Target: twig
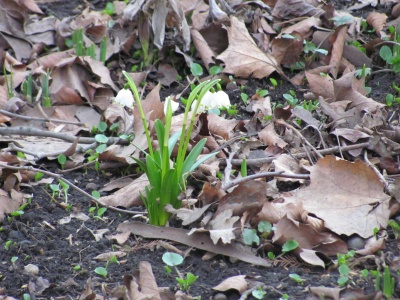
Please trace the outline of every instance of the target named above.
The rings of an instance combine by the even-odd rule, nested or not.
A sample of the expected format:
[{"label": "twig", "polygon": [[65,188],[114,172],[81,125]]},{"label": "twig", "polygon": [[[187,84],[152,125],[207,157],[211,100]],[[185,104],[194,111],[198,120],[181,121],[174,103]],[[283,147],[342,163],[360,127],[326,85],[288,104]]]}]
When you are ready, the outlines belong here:
[{"label": "twig", "polygon": [[[18,147],[14,143],[10,143],[8,147],[3,149],[3,152],[10,151],[17,151],[23,153],[28,154],[32,156],[37,160],[38,160],[49,157],[54,157],[65,153],[65,150],[61,150],[49,153],[50,152],[42,153],[38,153],[34,151],[31,151],[27,149]],[[77,146],[75,150],[75,153],[84,153],[90,149],[97,147],[97,143],[95,143],[85,146]]]},{"label": "twig", "polygon": [[48,122],[68,124],[80,126],[85,126],[85,123],[69,121],[65,120],[56,119],[48,118],[44,118],[34,117],[24,116],[6,111],[7,110],[0,109],[0,113],[2,114],[10,117],[17,118],[30,121],[37,121]]},{"label": "twig", "polygon": [[281,177],[299,179],[310,179],[310,175],[308,174],[286,174],[282,171],[278,171],[276,172],[265,172],[247,176],[238,179],[230,182],[229,184],[224,185],[224,186],[220,188],[225,191],[226,191],[234,186],[244,182],[246,182],[254,179],[268,177]]},{"label": "twig", "polygon": [[12,170],[16,170],[18,171],[23,170],[35,172],[40,172],[48,176],[59,179],[71,186],[71,187],[100,205],[107,208],[108,209],[122,213],[129,214],[147,214],[147,212],[133,211],[131,211],[120,209],[116,207],[110,206],[102,202],[101,200],[97,199],[74,184],[60,175],[47,171],[31,167],[32,166],[12,166],[5,164],[0,163],[0,167]]},{"label": "twig", "polygon": [[[0,135],[4,136],[5,135],[12,135],[33,136],[37,136],[50,137],[67,141],[72,143],[77,137],[66,134],[51,132],[28,127],[19,126],[17,127],[0,127]],[[108,137],[107,145],[117,144],[122,145],[129,145],[129,141],[121,139],[117,137]],[[78,143],[87,144],[91,144],[97,142],[95,138],[83,137],[79,137]]]},{"label": "twig", "polygon": [[380,180],[384,185],[385,189],[387,189],[389,185],[387,181],[384,177],[379,171],[376,167],[376,166],[372,164],[369,160],[367,155],[367,151],[364,151],[364,159],[366,163],[367,163],[369,167],[371,167],[374,172],[378,177]]},{"label": "twig", "polygon": [[[363,142],[365,143],[353,144],[355,145],[341,146],[337,146],[330,148],[321,150],[318,152],[322,155],[326,155],[336,153],[341,150],[342,151],[348,151],[371,146],[369,142]],[[247,165],[250,166],[259,166],[266,163],[270,163],[274,160],[278,158],[278,156],[273,156],[275,157],[270,157],[255,159],[250,159],[246,160]],[[291,154],[292,157],[297,159],[302,158],[306,158],[307,154],[303,152],[304,153],[301,153]],[[240,166],[242,162],[242,159],[234,159],[231,161],[232,165]],[[225,165],[225,160],[221,158],[220,163],[221,165]]]},{"label": "twig", "polygon": [[226,160],[226,166],[224,172],[224,180],[223,185],[229,186],[229,185],[231,182],[230,177],[232,169],[232,165],[231,162],[233,158],[236,153],[237,152],[231,152]]},{"label": "twig", "polygon": [[323,158],[323,155],[312,145],[311,144],[296,128],[289,124],[285,121],[281,119],[279,119],[275,121],[278,124],[283,125],[288,128],[294,131],[297,136],[301,139],[303,143],[307,144],[317,155],[319,158]]}]

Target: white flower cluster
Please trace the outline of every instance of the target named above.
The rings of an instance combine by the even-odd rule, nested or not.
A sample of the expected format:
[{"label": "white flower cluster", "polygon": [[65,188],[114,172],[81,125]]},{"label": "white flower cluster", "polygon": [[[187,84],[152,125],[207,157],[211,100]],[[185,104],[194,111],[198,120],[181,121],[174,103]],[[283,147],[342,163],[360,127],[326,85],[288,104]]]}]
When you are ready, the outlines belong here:
[{"label": "white flower cluster", "polygon": [[133,108],[134,100],[131,90],[125,89],[121,89],[123,90],[120,90],[114,100],[114,102],[124,107]]},{"label": "white flower cluster", "polygon": [[[213,93],[209,91],[207,91],[205,95],[204,95],[198,108],[197,113],[201,113],[206,111],[210,109],[219,108],[226,107],[224,108],[229,108],[231,105],[229,97],[224,91],[218,91]],[[191,110],[193,111],[197,104],[197,100],[196,100],[192,102]]]},{"label": "white flower cluster", "polygon": [[[229,97],[224,91],[220,91],[214,92],[207,91],[203,97],[199,106],[197,113],[201,113],[211,109],[224,107],[228,109],[231,105]],[[124,107],[133,108],[134,100],[132,92],[128,89],[121,89],[118,93],[114,100],[114,102]],[[173,113],[178,109],[180,103],[173,101],[171,95],[165,99],[164,104],[164,113],[166,113],[168,102],[170,102]],[[197,100],[194,100],[191,106],[191,110],[193,111],[197,104]]]}]

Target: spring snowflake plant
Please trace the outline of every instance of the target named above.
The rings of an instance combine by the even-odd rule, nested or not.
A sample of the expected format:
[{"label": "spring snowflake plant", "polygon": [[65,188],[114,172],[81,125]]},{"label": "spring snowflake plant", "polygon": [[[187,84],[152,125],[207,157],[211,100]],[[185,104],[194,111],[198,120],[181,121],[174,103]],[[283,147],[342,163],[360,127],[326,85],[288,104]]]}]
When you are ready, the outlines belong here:
[{"label": "spring snowflake plant", "polygon": [[[218,153],[212,153],[198,159],[207,140],[205,139],[200,140],[186,156],[191,135],[194,127],[196,115],[203,97],[219,80],[207,81],[203,82],[196,86],[190,94],[188,100],[185,110],[183,123],[181,131],[174,134],[170,137],[172,117],[172,101],[166,101],[165,125],[161,120],[155,120],[154,127],[156,132],[159,148],[153,149],[148,125],[146,120],[137,88],[134,82],[127,72],[123,71],[129,86],[133,93],[144,126],[148,147],[148,153],[141,149],[140,150],[145,153],[145,162],[134,158],[137,163],[146,174],[150,183],[145,190],[145,195],[141,195],[144,204],[148,212],[149,220],[150,224],[158,226],[165,226],[170,217],[170,213],[166,212],[164,208],[167,204],[171,204],[175,209],[181,208],[181,202],[177,197],[186,187],[187,178],[190,172],[194,171],[199,165]],[[171,152],[179,140],[177,157],[171,165]],[[189,121],[189,112],[190,112],[193,101],[197,101],[191,112]]]}]

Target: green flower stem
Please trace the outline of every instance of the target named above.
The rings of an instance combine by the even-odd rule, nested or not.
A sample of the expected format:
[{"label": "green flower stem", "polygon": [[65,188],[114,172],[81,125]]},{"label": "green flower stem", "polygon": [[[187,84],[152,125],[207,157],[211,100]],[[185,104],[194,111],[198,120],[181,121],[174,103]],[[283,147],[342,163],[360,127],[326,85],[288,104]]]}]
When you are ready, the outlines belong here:
[{"label": "green flower stem", "polygon": [[148,128],[148,124],[147,124],[142,106],[140,97],[136,86],[133,80],[130,76],[126,71],[122,71],[123,74],[127,80],[130,87],[134,94],[134,96],[138,106],[141,118],[144,128],[146,136],[149,149],[149,153],[152,157],[154,155],[153,153],[153,149],[151,141],[150,133]]}]

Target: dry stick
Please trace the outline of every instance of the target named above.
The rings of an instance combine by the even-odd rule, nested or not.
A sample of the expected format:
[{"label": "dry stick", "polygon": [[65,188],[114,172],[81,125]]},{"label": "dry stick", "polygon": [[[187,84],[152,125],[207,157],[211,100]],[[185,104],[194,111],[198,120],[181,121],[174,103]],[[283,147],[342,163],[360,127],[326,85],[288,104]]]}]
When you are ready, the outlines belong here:
[{"label": "dry stick", "polygon": [[94,201],[100,205],[107,208],[108,209],[122,213],[131,214],[147,214],[147,212],[133,211],[129,211],[110,206],[97,199],[80,188],[68,180],[64,178],[60,175],[47,171],[31,167],[32,166],[22,166],[18,167],[0,163],[0,167],[2,167],[7,169],[21,171],[19,170],[24,170],[36,172],[40,172],[51,177],[59,179],[63,181],[82,194],[87,197]]},{"label": "dry stick", "polygon": [[299,179],[309,179],[311,175],[307,174],[285,174],[284,171],[278,171],[274,172],[265,172],[247,176],[233,181],[226,185],[221,188],[222,190],[226,191],[232,187],[241,183],[249,181],[254,179],[268,177],[281,177]]},{"label": "dry stick", "polygon": [[[66,134],[58,133],[47,131],[37,129],[29,127],[17,126],[19,127],[0,127],[0,135],[4,136],[5,135],[13,135],[32,136],[36,136],[49,137],[64,140],[72,143],[77,137]],[[129,141],[121,139],[117,137],[108,137],[107,145],[117,144],[122,145],[129,145]],[[87,144],[91,144],[97,142],[95,138],[83,137],[79,137],[78,143]]]},{"label": "dry stick", "polygon": [[24,116],[6,111],[7,110],[0,109],[0,113],[7,116],[24,120],[33,121],[41,121],[43,122],[50,121],[54,123],[59,123],[75,125],[80,126],[85,126],[85,124],[80,122],[76,122],[63,120],[48,118],[44,118],[34,117]]},{"label": "dry stick", "polygon": [[283,125],[288,128],[294,131],[297,136],[301,139],[303,143],[307,144],[317,155],[319,158],[323,158],[323,155],[312,145],[311,144],[297,129],[283,120],[281,119],[276,120],[277,125],[278,124]]},{"label": "dry stick", "polygon": [[[365,142],[363,143],[346,146],[337,146],[330,148],[321,150],[318,152],[322,155],[332,154],[337,152],[341,149],[343,151],[348,151],[371,146],[369,142]],[[248,159],[246,162],[248,166],[259,166],[266,163],[270,163],[274,160],[278,158],[278,156],[273,156],[275,157],[269,157],[257,159]],[[294,153],[296,154],[291,154],[292,157],[297,159],[302,158],[306,158],[308,154],[304,153]],[[232,165],[237,165],[235,166],[241,165],[242,161],[242,159],[234,159],[231,161]],[[219,164],[223,165],[226,163],[225,160],[221,159]]]},{"label": "dry stick", "polygon": [[[61,150],[53,152],[39,153],[22,148],[21,148],[17,146],[13,143],[9,143],[8,147],[3,149],[4,153],[6,151],[16,151],[27,154],[32,156],[37,160],[39,160],[48,157],[54,157],[65,153],[65,150]],[[90,149],[94,149],[99,144],[95,143],[85,146],[77,146],[76,149],[75,153],[85,153]]]},{"label": "dry stick", "polygon": [[384,177],[379,171],[376,167],[376,166],[372,164],[369,160],[367,155],[367,151],[364,151],[364,159],[365,161],[368,165],[374,172],[378,177],[382,183],[383,184],[384,184],[385,189],[387,189],[389,185],[387,181]]}]

